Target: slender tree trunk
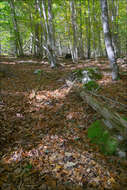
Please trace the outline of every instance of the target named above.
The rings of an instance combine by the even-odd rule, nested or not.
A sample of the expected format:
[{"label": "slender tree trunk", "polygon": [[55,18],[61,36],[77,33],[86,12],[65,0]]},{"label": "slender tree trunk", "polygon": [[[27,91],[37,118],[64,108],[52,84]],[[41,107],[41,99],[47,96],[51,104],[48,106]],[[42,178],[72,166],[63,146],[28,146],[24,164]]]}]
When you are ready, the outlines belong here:
[{"label": "slender tree trunk", "polygon": [[48,0],[48,21],[49,35],[48,33],[49,37],[49,42],[48,47],[50,48],[48,48],[50,53],[49,55],[50,59],[49,57],[50,61],[51,67],[55,67],[56,66],[56,62],[55,49],[55,41],[54,36],[55,38],[54,31],[53,20],[52,5],[52,0]]},{"label": "slender tree trunk", "polygon": [[86,46],[87,50],[87,58],[90,59],[91,55],[91,46],[90,41],[91,43],[90,39],[91,41],[90,36],[91,38],[90,33],[90,4],[89,0],[87,0],[88,5],[87,7],[86,0],[84,0],[84,6],[86,10],[88,7],[88,13],[85,9],[85,19],[86,33],[86,44],[87,48]]},{"label": "slender tree trunk", "polygon": [[111,18],[112,22],[112,42],[114,49],[114,50],[116,57],[119,57],[120,53],[119,46],[118,41],[119,43],[118,28],[118,24],[116,20],[116,17],[118,17],[118,2],[119,1],[115,0],[116,1],[112,0],[111,4],[112,2],[112,20]]},{"label": "slender tree trunk", "polygon": [[101,5],[102,17],[103,33],[104,31],[105,44],[108,57],[112,71],[112,80],[117,80],[119,75],[118,68],[118,66],[116,62],[115,55],[112,44],[112,40],[110,32],[108,17],[108,11],[107,0],[100,0]]},{"label": "slender tree trunk", "polygon": [[90,0],[88,0],[88,27],[87,40],[87,52],[88,50],[87,54],[87,58],[90,59],[91,55],[91,43],[90,45],[91,39],[91,32],[90,34],[91,30],[91,26],[89,25],[91,25],[90,12]]},{"label": "slender tree trunk", "polygon": [[80,23],[79,36],[79,56],[82,58],[84,58],[84,54],[83,43],[83,37],[82,24],[83,24],[82,19],[82,1],[80,0],[79,4],[80,8],[80,14],[79,12],[80,16],[79,14],[80,18]]},{"label": "slender tree trunk", "polygon": [[70,24],[68,20],[67,12],[70,12],[70,6],[67,5],[67,1],[65,0],[64,0],[64,4],[66,12],[65,10],[65,17],[66,21],[65,26],[65,34],[68,35],[64,37],[66,38],[67,36],[67,50],[64,52],[68,53],[71,53],[71,48],[70,48],[72,39],[71,34]]},{"label": "slender tree trunk", "polygon": [[61,40],[59,35],[58,48],[58,53],[61,57],[62,55],[62,45]]},{"label": "slender tree trunk", "polygon": [[98,53],[100,57],[101,57],[105,55],[105,52],[102,47],[102,39],[101,41],[102,37],[102,32],[100,31],[98,31],[98,43],[99,51],[98,52],[100,53]]},{"label": "slender tree trunk", "polygon": [[32,54],[36,53],[34,52],[35,40],[34,31],[33,20],[33,16],[31,12],[29,16],[30,24],[31,31],[30,36],[31,40],[30,49],[30,53]]},{"label": "slender tree trunk", "polygon": [[72,50],[73,54],[72,52],[73,62],[77,62],[78,60],[78,55],[77,40],[77,32],[76,17],[76,10],[74,4],[74,0],[72,0],[70,1],[71,15],[72,24],[73,38],[73,47],[72,49],[73,51]]},{"label": "slender tree trunk", "polygon": [[[94,24],[93,23],[91,28],[92,30],[92,38],[93,44],[92,42],[93,48],[92,52],[93,50],[93,56],[95,59],[96,53],[95,41],[96,29],[96,28]],[[95,6],[95,2],[96,1],[92,0],[92,4],[93,8],[92,6],[93,19],[92,19],[95,24],[96,22],[96,17]]]},{"label": "slender tree trunk", "polygon": [[[38,22],[36,22],[35,26],[34,24],[35,38],[35,56],[39,57],[40,55],[40,32],[39,34],[40,28],[40,23]],[[35,5],[36,15],[38,12],[38,2],[39,1],[35,0]]]},{"label": "slender tree trunk", "polygon": [[52,68],[56,66],[56,62],[55,49],[55,43],[54,34],[53,21],[52,6],[52,0],[48,0],[48,16],[47,18],[46,11],[46,5],[44,0],[40,0],[42,1],[43,16],[44,16],[45,25],[47,36],[47,43],[45,48],[48,54],[48,59],[50,64]]},{"label": "slender tree trunk", "polygon": [[40,46],[41,50],[41,56],[42,56],[44,52],[42,48],[43,48],[43,44],[45,47],[47,43],[47,36],[45,24],[43,22],[44,18],[42,10],[45,8],[43,7],[42,6],[42,2],[40,0],[36,0],[39,14],[41,19],[40,23],[41,27],[41,48]]},{"label": "slender tree trunk", "polygon": [[10,4],[11,10],[13,17],[14,29],[16,41],[17,47],[19,51],[19,55],[22,56],[23,55],[23,51],[21,39],[19,30],[17,20],[15,11],[14,0],[10,0]]}]

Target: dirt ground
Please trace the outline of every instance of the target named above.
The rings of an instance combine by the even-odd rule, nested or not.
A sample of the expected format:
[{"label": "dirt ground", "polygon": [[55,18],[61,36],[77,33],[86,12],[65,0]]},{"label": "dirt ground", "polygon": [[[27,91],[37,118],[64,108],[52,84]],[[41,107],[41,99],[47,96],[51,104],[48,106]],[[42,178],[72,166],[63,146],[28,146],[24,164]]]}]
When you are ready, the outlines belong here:
[{"label": "dirt ground", "polygon": [[[71,71],[77,68],[83,68],[87,66],[98,66],[103,74],[103,78],[97,82],[101,87],[98,94],[107,98],[105,103],[121,114],[127,116],[127,64],[119,64],[120,70],[120,79],[115,82],[111,80],[111,74],[107,59],[102,59],[80,60],[78,64],[73,64],[70,60],[58,59],[59,67],[55,69],[51,69],[47,61],[43,61],[33,58],[28,57],[20,58],[9,58],[4,56],[0,58],[0,65],[4,68],[5,72],[0,78],[0,190],[46,190],[54,189],[63,190],[70,190],[74,189],[79,190],[102,190],[106,189],[127,190],[127,160],[123,160],[115,156],[109,156],[103,155],[95,145],[91,144],[87,136],[87,129],[92,122],[100,116],[81,99],[75,88],[71,88],[65,83]],[[33,72],[37,69],[43,70],[40,75]]]}]

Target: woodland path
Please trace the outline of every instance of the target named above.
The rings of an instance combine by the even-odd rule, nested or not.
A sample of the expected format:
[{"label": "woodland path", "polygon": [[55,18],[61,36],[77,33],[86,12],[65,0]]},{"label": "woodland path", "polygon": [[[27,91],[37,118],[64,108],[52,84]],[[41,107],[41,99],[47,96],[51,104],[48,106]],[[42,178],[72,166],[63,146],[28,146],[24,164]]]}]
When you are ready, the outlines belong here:
[{"label": "woodland path", "polygon": [[[116,82],[112,82],[110,77],[107,73],[109,65],[107,59],[99,60],[86,60],[77,65],[72,64],[71,61],[65,60],[58,61],[63,64],[56,69],[51,69],[46,61],[43,62],[39,60],[30,58],[20,58],[16,59],[12,58],[1,57],[0,60],[1,64],[9,68],[5,76],[0,78],[1,82],[0,84],[2,99],[0,105],[0,177],[0,184],[1,190],[45,190],[47,189],[70,190],[74,189],[79,190],[92,190],[97,189],[101,190],[106,189],[118,189],[127,190],[127,161],[119,159],[114,156],[105,156],[101,153],[99,151],[97,147],[90,143],[87,137],[87,130],[92,121],[99,117],[96,112],[91,109],[88,105],[83,102],[74,89],[67,86],[65,81],[69,74],[73,69],[96,64],[103,71],[104,77],[100,80],[98,82],[102,87],[99,93],[125,105],[127,105],[127,82],[126,65],[120,66],[121,76],[120,80]],[[43,71],[40,76],[33,73],[37,69],[42,69]],[[123,113],[127,116],[127,111]]]}]

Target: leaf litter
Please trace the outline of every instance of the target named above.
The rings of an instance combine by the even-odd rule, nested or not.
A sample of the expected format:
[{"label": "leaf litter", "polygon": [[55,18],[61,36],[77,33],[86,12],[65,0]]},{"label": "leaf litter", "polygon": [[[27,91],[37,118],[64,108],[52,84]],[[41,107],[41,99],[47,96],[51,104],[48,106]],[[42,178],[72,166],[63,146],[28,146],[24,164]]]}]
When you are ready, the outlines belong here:
[{"label": "leaf litter", "polygon": [[[19,61],[6,59],[3,58],[3,63],[6,63],[13,74],[5,77],[1,79],[1,94],[2,100],[0,106],[0,158],[0,187],[2,190],[11,189],[32,190],[36,189],[40,190],[53,189],[75,189],[80,190],[84,189],[88,190],[97,189],[101,190],[106,189],[126,189],[127,185],[127,160],[123,160],[114,156],[106,156],[99,152],[98,147],[91,143],[87,137],[87,129],[92,122],[99,117],[86,103],[81,100],[75,90],[65,84],[66,78],[73,68],[87,66],[87,61],[83,61],[76,66],[71,63],[66,63],[66,65],[53,70],[47,65],[39,62],[39,60],[33,60],[37,63],[26,64],[28,60],[27,59],[25,64]],[[102,77],[104,78],[98,81],[101,85],[100,95],[105,96],[110,99],[106,102],[113,104],[110,100],[114,100],[126,105],[127,101],[127,75],[123,74],[118,82],[112,82],[110,75]],[[107,69],[107,62],[103,66],[96,61],[98,65],[103,72]],[[36,69],[40,69],[43,71],[40,76],[33,74]],[[94,65],[95,61],[91,60],[88,64],[90,65]],[[126,69],[121,67],[120,67],[122,73]]]}]

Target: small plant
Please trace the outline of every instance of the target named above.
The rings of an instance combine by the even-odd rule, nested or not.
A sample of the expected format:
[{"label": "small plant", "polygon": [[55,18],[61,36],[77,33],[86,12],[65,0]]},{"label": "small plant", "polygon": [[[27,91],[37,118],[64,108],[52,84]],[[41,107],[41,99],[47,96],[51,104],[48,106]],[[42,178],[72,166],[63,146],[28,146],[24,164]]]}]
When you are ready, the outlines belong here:
[{"label": "small plant", "polygon": [[102,75],[97,67],[89,67],[85,69],[88,71],[90,78],[95,79],[93,80],[97,80],[102,79]]},{"label": "small plant", "polygon": [[73,72],[73,74],[77,77],[82,77],[82,73],[83,69],[75,69]]},{"label": "small plant", "polygon": [[92,80],[83,85],[83,88],[87,89],[87,90],[91,91],[95,90],[99,88],[99,85],[94,81]]},{"label": "small plant", "polygon": [[127,117],[125,116],[121,117],[126,121],[127,121]]},{"label": "small plant", "polygon": [[91,124],[91,125],[88,130],[88,138],[90,138],[91,142],[97,144],[102,152],[105,154],[107,154],[111,155],[115,153],[118,146],[118,142],[113,138],[105,128],[105,127],[102,121],[100,120],[98,120]]},{"label": "small plant", "polygon": [[44,72],[40,69],[36,69],[34,72],[34,74],[40,75]]}]

